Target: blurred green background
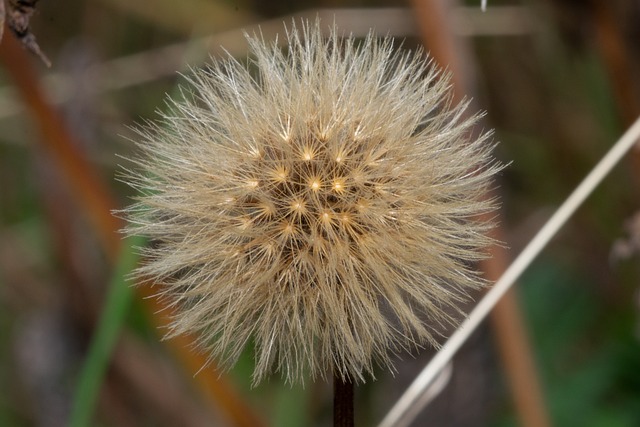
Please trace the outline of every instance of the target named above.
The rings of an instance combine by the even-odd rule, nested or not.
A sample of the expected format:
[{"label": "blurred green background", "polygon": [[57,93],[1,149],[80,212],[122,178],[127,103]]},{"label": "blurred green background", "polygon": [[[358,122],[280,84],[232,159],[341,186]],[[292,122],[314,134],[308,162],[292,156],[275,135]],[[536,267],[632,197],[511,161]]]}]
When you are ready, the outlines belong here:
[{"label": "blurred green background", "polygon": [[[126,293],[120,270],[114,269],[118,236],[109,246],[79,193],[84,185],[111,210],[128,205],[134,192],[115,179],[119,162],[133,151],[131,127],[153,117],[183,78],[176,71],[187,73],[221,54],[221,45],[240,59],[247,58],[242,29],[252,32],[259,27],[270,38],[295,16],[336,21],[341,29],[362,36],[371,28],[404,40],[402,48],[446,49],[464,60],[460,68],[446,63],[453,72],[462,72],[475,107],[487,112],[481,127],[495,129],[498,159],[511,165],[499,176],[500,230],[512,259],[640,112],[640,3],[620,0],[608,2],[571,0],[490,1],[487,13],[480,13],[478,1],[416,0],[410,3],[387,0],[321,1],[199,0],[68,0],[64,2],[41,0],[29,26],[53,65],[49,70],[33,55],[23,64],[4,49],[0,66],[0,426],[66,426],[80,398],[76,392],[99,314],[111,284],[124,290],[119,303],[125,332],[111,349],[102,350],[104,376],[94,375],[100,390],[89,426],[205,426],[222,425],[325,426],[331,421],[331,386],[322,381],[291,389],[277,377],[251,390],[252,361],[250,351],[227,376],[206,368],[199,373],[179,354],[182,342],[162,343],[152,302]],[[516,289],[551,426],[625,427],[640,426],[640,155],[637,149],[603,183],[522,278]],[[454,363],[454,376],[444,391],[421,414],[414,426],[536,426],[514,403],[514,391],[504,369],[506,355],[498,350],[492,326],[486,326],[473,337]],[[386,372],[356,391],[358,426],[376,425],[430,356],[433,350],[398,360],[396,376]],[[60,154],[42,124],[46,117],[65,129],[74,154]],[[39,86],[47,103],[39,113],[24,94]],[[203,392],[199,382],[220,378],[218,392]],[[68,175],[75,155],[90,168]],[[19,83],[12,71],[36,73],[33,81]],[[119,258],[129,259],[128,244]],[[13,35],[5,31],[3,45]],[[428,21],[435,16],[441,28]],[[447,49],[447,37],[456,43]],[[441,20],[434,11],[446,12]]]}]

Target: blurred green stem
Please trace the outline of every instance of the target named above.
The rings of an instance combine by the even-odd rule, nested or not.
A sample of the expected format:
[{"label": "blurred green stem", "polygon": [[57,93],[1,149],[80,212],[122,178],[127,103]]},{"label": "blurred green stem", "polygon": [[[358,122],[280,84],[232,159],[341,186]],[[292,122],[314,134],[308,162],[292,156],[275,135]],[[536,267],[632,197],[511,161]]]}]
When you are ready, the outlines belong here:
[{"label": "blurred green stem", "polygon": [[90,425],[102,383],[109,363],[110,357],[126,315],[133,299],[133,289],[126,280],[127,274],[135,268],[138,258],[133,248],[144,245],[144,239],[135,236],[123,245],[109,288],[103,311],[91,342],[86,359],[79,376],[75,392],[69,426],[74,427],[85,427]]}]

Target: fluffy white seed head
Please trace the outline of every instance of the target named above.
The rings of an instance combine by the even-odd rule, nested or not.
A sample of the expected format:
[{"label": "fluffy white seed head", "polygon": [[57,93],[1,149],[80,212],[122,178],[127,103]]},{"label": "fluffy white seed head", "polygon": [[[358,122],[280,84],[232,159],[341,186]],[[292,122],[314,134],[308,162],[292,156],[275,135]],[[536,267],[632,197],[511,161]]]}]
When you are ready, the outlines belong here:
[{"label": "fluffy white seed head", "polygon": [[492,159],[486,135],[471,140],[469,132],[474,120],[461,120],[465,106],[451,107],[447,79],[430,69],[421,54],[394,53],[391,39],[377,40],[372,34],[359,44],[351,37],[341,38],[334,26],[324,39],[319,22],[292,27],[287,33],[288,49],[283,51],[259,38],[248,38],[254,56],[248,67],[230,59],[214,63],[209,70],[195,70],[191,81],[193,94],[173,103],[163,120],[142,130],[140,170],[127,178],[141,193],[138,203],[129,209],[130,233],[148,236],[152,242],[140,274],[151,276],[178,310],[172,333],[199,332],[201,346],[226,366],[232,365],[249,342],[255,344],[255,383],[277,370],[290,382],[302,381],[306,375],[323,376],[333,370],[358,382],[377,365],[391,366],[391,354],[435,341],[434,337],[468,290],[480,282],[469,264],[483,257],[479,250],[490,242],[483,234],[489,226],[476,218],[492,209],[492,203],[481,198],[498,167]]}]

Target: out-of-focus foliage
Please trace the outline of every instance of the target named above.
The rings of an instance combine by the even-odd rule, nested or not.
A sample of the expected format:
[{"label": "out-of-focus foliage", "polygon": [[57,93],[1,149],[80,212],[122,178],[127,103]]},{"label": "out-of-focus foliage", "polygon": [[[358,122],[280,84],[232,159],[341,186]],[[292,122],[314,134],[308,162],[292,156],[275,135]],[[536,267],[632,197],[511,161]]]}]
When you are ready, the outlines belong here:
[{"label": "out-of-focus foliage", "polygon": [[[496,22],[490,35],[465,35],[472,46],[478,92],[473,102],[487,112],[486,125],[496,128],[497,156],[511,164],[498,180],[502,204],[501,222],[510,252],[515,255],[638,113],[640,91],[636,77],[640,71],[640,11],[637,2],[598,2],[531,0],[490,1],[485,16],[454,8],[455,15],[476,22],[509,6],[535,24],[520,31],[500,31],[508,26]],[[244,61],[246,44],[237,28],[261,25],[267,37],[275,19],[319,7],[361,8],[356,14],[340,8],[335,11],[346,31],[374,25],[383,36],[400,28],[406,49],[421,43],[410,5],[389,0],[302,2],[243,0],[158,0],[139,2],[104,0],[54,2],[42,0],[29,24],[54,66],[48,70],[34,57],[31,64],[79,145],[77,149],[89,158],[93,171],[107,183],[121,207],[130,204],[133,193],[115,179],[118,157],[133,152],[129,127],[155,116],[167,93],[179,95],[174,86],[181,78],[174,70],[201,65],[223,45]],[[65,426],[77,378],[112,269],[107,256],[53,156],[39,142],[43,137],[6,71],[6,64],[0,64],[0,391],[0,426]],[[629,238],[627,223],[640,209],[640,163],[629,158],[608,178],[526,274],[518,290],[523,305],[550,415],[556,426],[640,426],[640,254],[615,252],[616,243]],[[128,314],[126,332],[107,374],[96,414],[97,424],[106,426],[207,425],[227,420],[223,403],[208,405],[191,384],[192,372],[187,372],[160,341],[146,303],[138,299]],[[454,363],[455,377],[447,390],[424,413],[433,426],[516,426],[512,401],[490,331],[479,333]],[[263,421],[273,426],[328,425],[331,408],[330,386],[321,382],[292,389],[276,377],[252,390],[250,386],[253,359],[249,351],[226,379]],[[428,351],[420,359],[402,358],[396,378],[384,374],[357,391],[357,417],[361,425],[375,425],[424,362]],[[479,2],[468,1],[466,7],[478,8]]]}]

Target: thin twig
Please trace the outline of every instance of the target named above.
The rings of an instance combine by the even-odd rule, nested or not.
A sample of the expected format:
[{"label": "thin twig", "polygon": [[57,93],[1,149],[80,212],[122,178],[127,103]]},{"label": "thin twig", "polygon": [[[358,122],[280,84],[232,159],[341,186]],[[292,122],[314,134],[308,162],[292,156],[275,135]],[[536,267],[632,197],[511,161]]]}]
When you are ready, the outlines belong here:
[{"label": "thin twig", "polygon": [[494,286],[477,305],[466,320],[455,332],[414,381],[379,425],[379,427],[396,427],[402,422],[408,422],[405,415],[419,399],[423,392],[446,365],[469,337],[490,312],[515,281],[526,269],[572,215],[614,167],[635,144],[640,137],[640,116],[564,202],[509,267]]}]

